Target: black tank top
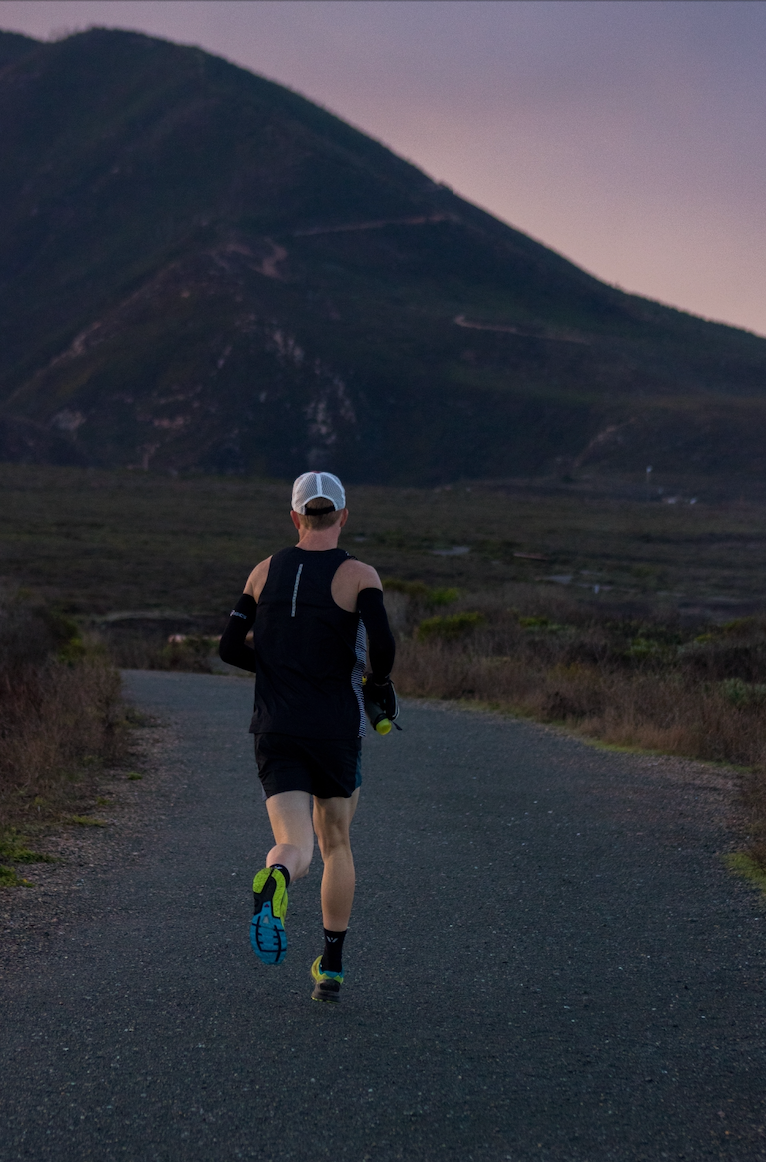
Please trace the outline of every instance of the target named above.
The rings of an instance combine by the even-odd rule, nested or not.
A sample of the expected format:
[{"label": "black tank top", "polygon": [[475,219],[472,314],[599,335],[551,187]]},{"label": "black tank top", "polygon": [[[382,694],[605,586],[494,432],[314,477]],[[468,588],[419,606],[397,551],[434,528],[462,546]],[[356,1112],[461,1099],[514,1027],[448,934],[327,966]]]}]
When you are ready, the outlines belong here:
[{"label": "black tank top", "polygon": [[290,546],[272,555],[268,576],[258,602],[254,631],[256,674],[254,711],[250,733],[276,732],[300,737],[323,739],[355,739],[365,734],[361,679],[364,672],[366,653],[365,629],[358,613],[345,611],[331,597],[331,582],[341,562],[352,558],[345,550],[309,551]]}]

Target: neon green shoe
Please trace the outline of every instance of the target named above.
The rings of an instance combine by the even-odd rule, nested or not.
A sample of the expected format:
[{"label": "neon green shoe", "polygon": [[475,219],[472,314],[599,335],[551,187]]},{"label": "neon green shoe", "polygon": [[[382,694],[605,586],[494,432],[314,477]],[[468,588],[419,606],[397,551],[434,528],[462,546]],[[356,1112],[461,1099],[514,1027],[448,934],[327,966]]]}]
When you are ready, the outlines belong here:
[{"label": "neon green shoe", "polygon": [[342,973],[323,972],[320,967],[322,956],[316,959],[311,968],[311,975],[315,982],[312,996],[313,1000],[336,1003],[340,1002],[340,987],[344,978]]},{"label": "neon green shoe", "polygon": [[254,913],[250,927],[250,938],[252,947],[255,953],[264,963],[278,965],[284,960],[287,948],[287,941],[284,926],[288,903],[288,897],[285,878],[282,872],[278,868],[266,867],[257,873],[253,881],[254,903]]}]

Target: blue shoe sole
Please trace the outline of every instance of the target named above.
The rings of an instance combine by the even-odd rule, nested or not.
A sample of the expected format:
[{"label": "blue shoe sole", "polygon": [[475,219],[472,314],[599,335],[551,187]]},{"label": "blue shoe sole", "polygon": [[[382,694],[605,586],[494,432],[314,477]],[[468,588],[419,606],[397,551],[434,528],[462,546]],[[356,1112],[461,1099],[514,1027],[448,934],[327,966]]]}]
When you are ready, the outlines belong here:
[{"label": "blue shoe sole", "polygon": [[250,927],[250,940],[253,950],[260,960],[267,964],[278,965],[284,960],[287,949],[287,940],[284,926],[281,919],[273,917],[271,902],[265,902],[259,911],[253,916]]}]

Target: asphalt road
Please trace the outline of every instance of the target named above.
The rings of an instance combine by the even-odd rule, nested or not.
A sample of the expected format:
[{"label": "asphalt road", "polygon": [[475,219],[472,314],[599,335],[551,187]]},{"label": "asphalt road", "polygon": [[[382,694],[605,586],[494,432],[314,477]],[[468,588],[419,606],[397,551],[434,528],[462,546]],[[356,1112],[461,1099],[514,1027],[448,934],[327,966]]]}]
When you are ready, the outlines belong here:
[{"label": "asphalt road", "polygon": [[313,1159],[605,1162],[766,1158],[766,1092],[763,913],[757,894],[724,871],[718,853],[730,843],[720,821],[726,797],[671,763],[599,751],[527,723],[412,703],[402,713],[405,732],[365,743],[362,798],[354,829],[359,888],[347,949],[343,1004],[337,1008],[310,1002],[309,966],[321,949],[318,862],[290,894],[288,959],[277,969],[256,962],[248,943],[251,878],[270,842],[247,733],[250,683],[229,677],[132,672],[127,687],[139,705],[171,722],[176,740],[168,755],[166,806],[124,862],[93,880],[89,916],[3,986],[0,1159],[150,1162]]}]

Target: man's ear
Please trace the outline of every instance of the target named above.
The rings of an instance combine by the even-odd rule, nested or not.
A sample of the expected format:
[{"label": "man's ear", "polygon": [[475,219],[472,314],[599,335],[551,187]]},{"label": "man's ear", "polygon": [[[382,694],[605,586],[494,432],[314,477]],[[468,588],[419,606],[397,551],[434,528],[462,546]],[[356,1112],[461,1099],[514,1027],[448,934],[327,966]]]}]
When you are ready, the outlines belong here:
[{"label": "man's ear", "polygon": [[344,508],[339,522],[340,527],[343,528],[347,521],[349,516],[348,508]]},{"label": "man's ear", "polygon": [[301,530],[300,516],[295,510],[291,510],[290,514],[292,522],[297,531]]}]

